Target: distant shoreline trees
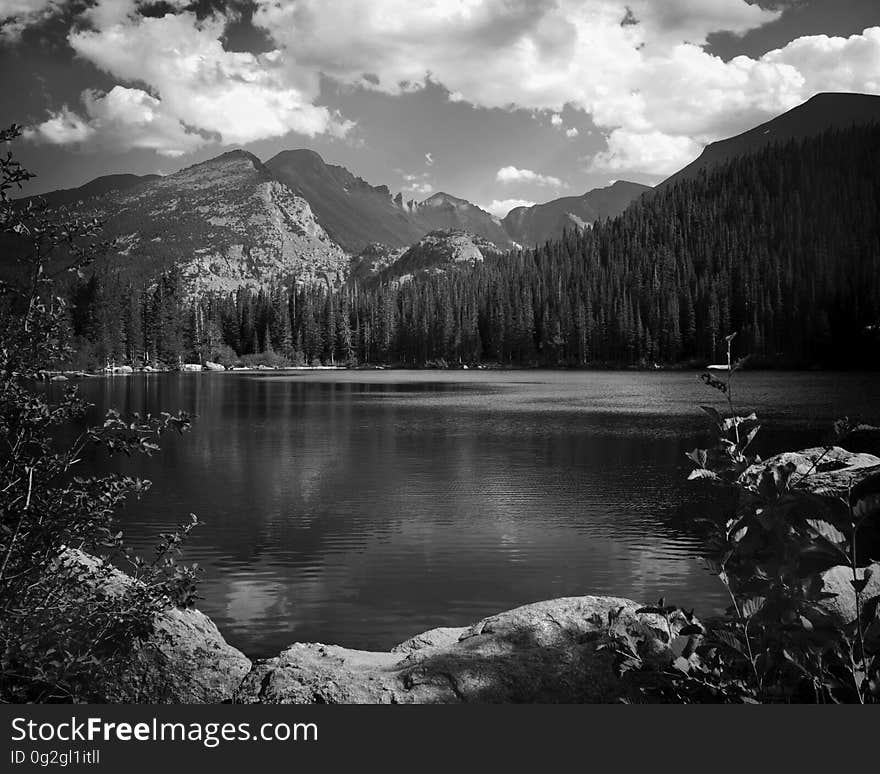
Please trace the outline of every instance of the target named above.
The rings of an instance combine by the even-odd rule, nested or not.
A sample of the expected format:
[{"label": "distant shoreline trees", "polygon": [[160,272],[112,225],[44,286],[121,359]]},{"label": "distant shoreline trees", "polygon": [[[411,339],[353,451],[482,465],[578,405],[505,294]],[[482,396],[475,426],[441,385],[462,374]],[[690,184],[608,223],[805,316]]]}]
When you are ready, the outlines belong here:
[{"label": "distant shoreline trees", "polygon": [[120,274],[105,271],[71,288],[71,321],[76,344],[86,360],[141,362],[146,355],[159,360],[230,358],[270,352],[295,363],[473,363],[482,361],[521,366],[582,367],[599,364],[634,365],[704,363],[723,354],[716,330],[736,330],[757,363],[774,366],[878,367],[880,359],[880,125],[829,131],[817,137],[775,145],[644,197],[622,215],[582,232],[570,231],[554,242],[399,282],[359,281],[331,290],[324,285],[291,283],[188,299],[179,271],[171,269],[149,284],[135,284]]}]

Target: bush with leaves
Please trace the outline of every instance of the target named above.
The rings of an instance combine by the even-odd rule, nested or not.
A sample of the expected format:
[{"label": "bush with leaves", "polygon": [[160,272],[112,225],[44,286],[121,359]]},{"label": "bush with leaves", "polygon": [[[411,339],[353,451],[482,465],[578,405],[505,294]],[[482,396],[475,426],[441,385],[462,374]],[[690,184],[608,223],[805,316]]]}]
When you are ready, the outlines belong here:
[{"label": "bush with leaves", "polygon": [[[748,469],[762,460],[748,450],[760,428],[755,415],[740,416],[733,410],[732,378],[742,364],[733,362],[729,336],[726,380],[705,373],[702,380],[727,396],[726,415],[709,406],[702,407],[712,421],[716,441],[711,448],[694,450],[687,455],[696,466],[689,478],[733,491],[735,507],[723,520],[705,519],[709,532],[707,564],[726,589],[731,603],[724,615],[701,624],[687,611],[692,625],[670,645],[676,657],[667,667],[646,663],[633,643],[619,637],[606,645],[617,653],[617,669],[650,697],[677,702],[835,702],[874,703],[880,701],[880,620],[876,611],[880,597],[865,597],[872,559],[859,540],[869,522],[880,519],[875,474],[842,488],[810,483],[826,466],[834,468],[835,443],[828,444],[805,471],[785,460]],[[841,564],[847,571],[855,616],[851,622],[830,614],[825,602],[838,594],[825,591],[822,573]],[[835,423],[834,443],[844,439],[851,428],[847,421]],[[680,609],[660,602],[660,609],[667,614]]]},{"label": "bush with leaves", "polygon": [[[34,176],[17,162],[10,151],[0,159],[0,232],[23,248],[18,279],[0,283],[0,702],[150,700],[137,694],[130,671],[134,652],[152,640],[155,617],[171,605],[189,605],[194,599],[197,568],[177,565],[178,546],[197,520],[161,537],[154,558],[147,562],[135,556],[114,524],[114,514],[128,496],[144,493],[150,482],[121,475],[86,477],[76,475],[88,446],[99,446],[111,454],[154,453],[158,437],[169,431],[183,432],[191,423],[185,413],[124,417],[111,410],[101,425],[83,429],[71,444],[60,441],[71,426],[81,426],[88,405],[69,387],[58,400],[49,400],[38,380],[44,370],[66,358],[64,303],[52,294],[54,281],[61,272],[82,270],[109,245],[99,241],[100,222],[71,217],[30,200],[25,204],[11,201],[9,191]],[[108,560],[94,563],[86,583],[82,572],[63,571],[66,557],[79,556],[72,548]],[[116,565],[128,571],[134,581],[112,589],[109,581]],[[22,134],[15,125],[0,132],[0,142],[8,143]]]}]

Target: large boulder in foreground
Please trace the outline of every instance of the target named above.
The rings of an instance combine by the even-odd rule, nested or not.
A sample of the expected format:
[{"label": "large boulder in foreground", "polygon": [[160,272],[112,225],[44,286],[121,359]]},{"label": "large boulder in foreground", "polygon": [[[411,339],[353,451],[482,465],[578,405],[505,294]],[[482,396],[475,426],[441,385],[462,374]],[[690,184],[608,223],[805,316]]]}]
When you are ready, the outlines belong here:
[{"label": "large boulder in foreground", "polygon": [[742,473],[738,482],[747,487],[757,489],[763,476],[771,474],[774,469],[789,466],[792,472],[789,481],[791,486],[804,491],[844,496],[850,489],[874,480],[880,485],[880,458],[864,452],[854,453],[838,446],[809,448],[799,451],[779,454],[751,466]]},{"label": "large boulder in foreground", "polygon": [[[361,651],[317,643],[295,643],[277,657],[256,664],[234,696],[237,703],[489,703],[512,702],[562,703],[577,702],[613,703],[628,695],[612,668],[613,654],[596,648],[609,631],[626,632],[638,643],[644,658],[670,662],[674,659],[669,643],[686,623],[681,613],[672,614],[669,624],[662,615],[636,612],[641,607],[631,600],[613,597],[583,596],[539,602],[489,617],[470,627],[435,629],[415,637],[386,652]],[[609,625],[609,613],[619,613]]]},{"label": "large boulder in foreground", "polygon": [[[197,609],[168,608],[155,618],[153,635],[135,649],[125,683],[117,687],[121,700],[143,703],[217,703],[228,701],[252,666],[250,660],[236,648],[228,645],[212,620]],[[79,550],[67,549],[58,560],[56,570],[77,579],[76,587],[85,593],[121,594],[135,580],[126,574]]]}]

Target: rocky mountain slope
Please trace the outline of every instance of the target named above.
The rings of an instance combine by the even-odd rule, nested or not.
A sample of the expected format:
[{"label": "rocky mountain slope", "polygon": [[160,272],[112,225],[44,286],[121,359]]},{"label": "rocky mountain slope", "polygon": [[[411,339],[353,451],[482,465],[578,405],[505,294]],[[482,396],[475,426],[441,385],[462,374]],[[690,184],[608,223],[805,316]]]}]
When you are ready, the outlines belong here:
[{"label": "rocky mountain slope", "polygon": [[263,285],[274,278],[341,278],[347,267],[348,255],[331,240],[316,220],[307,201],[276,180],[255,156],[243,151],[233,151],[173,174],[85,200],[74,211],[94,215],[105,221],[105,237],[118,239],[118,250],[103,260],[134,279],[149,279],[174,266],[181,270],[186,287],[194,293]]},{"label": "rocky mountain slope", "polygon": [[482,262],[487,256],[500,254],[505,252],[496,245],[483,238],[462,230],[436,230],[428,234],[412,246],[401,253],[395,260],[379,270],[376,274],[381,280],[409,278],[419,273],[442,271],[449,267],[457,264]]},{"label": "rocky mountain slope", "polygon": [[850,93],[820,93],[798,106],[739,135],[708,145],[697,159],[659,184],[656,188],[660,190],[678,181],[695,178],[702,171],[732,160],[738,156],[754,153],[774,143],[801,139],[819,134],[831,128],[843,129],[855,125],[880,123],[880,96]]},{"label": "rocky mountain slope", "polygon": [[565,229],[577,228],[581,230],[598,220],[617,216],[645,192],[651,190],[649,186],[625,181],[618,181],[608,187],[592,190],[580,196],[563,197],[549,202],[528,207],[517,207],[510,211],[502,221],[502,226],[510,237],[525,248],[559,238]]},{"label": "rocky mountain slope", "polygon": [[412,210],[427,231],[440,230],[466,231],[478,237],[493,243],[499,247],[506,248],[516,246],[499,219],[482,209],[463,199],[439,192],[420,203],[414,205]]}]

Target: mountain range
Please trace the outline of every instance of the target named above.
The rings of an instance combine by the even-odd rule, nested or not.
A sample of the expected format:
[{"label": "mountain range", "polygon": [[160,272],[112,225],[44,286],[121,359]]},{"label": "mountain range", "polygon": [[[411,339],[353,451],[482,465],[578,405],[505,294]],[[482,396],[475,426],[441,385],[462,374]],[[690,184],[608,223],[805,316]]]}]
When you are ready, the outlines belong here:
[{"label": "mountain range", "polygon": [[[104,221],[106,234],[119,240],[114,263],[132,276],[149,279],[175,265],[195,292],[259,286],[276,279],[343,281],[347,276],[389,278],[519,247],[525,248],[559,238],[565,229],[585,230],[598,221],[617,216],[652,188],[623,180],[604,188],[512,210],[502,219],[461,198],[439,191],[420,203],[392,193],[386,185],[372,185],[341,166],[326,163],[316,152],[302,149],[281,152],[264,163],[246,151],[235,150],[167,176],[110,175],[77,188],[55,191],[42,196],[51,208],[63,205],[79,214],[96,216]],[[855,94],[819,94],[803,104],[743,134],[708,145],[699,158],[657,186],[657,191],[737,157],[758,151],[770,144],[811,136],[826,129],[880,121],[880,97]]]}]

